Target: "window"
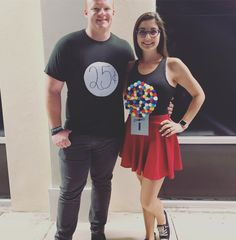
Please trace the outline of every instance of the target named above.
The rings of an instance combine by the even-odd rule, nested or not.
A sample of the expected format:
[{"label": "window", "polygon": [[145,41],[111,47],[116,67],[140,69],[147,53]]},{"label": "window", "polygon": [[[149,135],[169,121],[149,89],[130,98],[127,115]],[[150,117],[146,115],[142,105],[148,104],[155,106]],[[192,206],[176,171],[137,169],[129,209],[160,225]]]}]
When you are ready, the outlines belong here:
[{"label": "window", "polygon": [[6,148],[4,138],[5,134],[4,133],[3,114],[2,110],[1,93],[0,91],[0,199],[9,199],[10,197],[10,192],[9,181],[8,172],[7,161]]},{"label": "window", "polygon": [[0,95],[0,137],[4,137],[5,136],[4,131],[3,116],[2,108],[1,97],[1,92]]},{"label": "window", "polygon": [[[203,107],[188,129],[180,135],[189,136],[236,136],[236,101],[234,97],[236,93],[236,69],[235,65],[236,47],[236,1],[169,1],[163,0],[157,2],[157,10],[163,18],[166,24],[168,39],[168,47],[170,55],[178,57],[185,63],[203,88],[206,95],[206,99]],[[174,120],[178,121],[186,109],[191,98],[186,91],[179,86],[175,98],[175,110],[173,114]]]}]

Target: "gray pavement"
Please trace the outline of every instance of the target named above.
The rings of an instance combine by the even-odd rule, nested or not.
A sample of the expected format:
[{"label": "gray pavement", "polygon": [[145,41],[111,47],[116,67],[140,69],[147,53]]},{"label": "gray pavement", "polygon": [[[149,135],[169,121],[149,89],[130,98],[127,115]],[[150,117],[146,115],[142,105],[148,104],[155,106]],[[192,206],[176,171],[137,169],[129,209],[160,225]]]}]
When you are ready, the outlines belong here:
[{"label": "gray pavement", "polygon": [[[169,208],[167,210],[169,219],[171,226],[171,240],[211,240],[236,239],[236,209],[208,209],[184,208]],[[55,222],[50,221],[48,213],[37,213],[15,212],[10,211],[8,208],[0,208],[0,240],[52,240],[55,232]],[[144,227],[141,213],[113,213],[115,212],[109,214],[109,218],[106,228],[106,235],[108,240],[144,240]],[[80,222],[74,236],[73,240],[90,240],[89,224],[86,222]]]}]

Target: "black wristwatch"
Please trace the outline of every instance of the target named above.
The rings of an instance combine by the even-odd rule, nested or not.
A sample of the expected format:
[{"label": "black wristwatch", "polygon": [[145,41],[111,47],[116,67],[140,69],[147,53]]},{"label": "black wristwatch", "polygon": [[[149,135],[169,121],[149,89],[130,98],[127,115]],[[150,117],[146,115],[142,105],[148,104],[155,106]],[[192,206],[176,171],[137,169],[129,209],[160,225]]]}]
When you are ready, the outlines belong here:
[{"label": "black wristwatch", "polygon": [[184,129],[186,129],[188,126],[187,122],[182,119],[179,123],[182,127]]},{"label": "black wristwatch", "polygon": [[55,135],[60,132],[64,130],[62,127],[63,126],[59,126],[51,129],[51,134],[52,136]]}]

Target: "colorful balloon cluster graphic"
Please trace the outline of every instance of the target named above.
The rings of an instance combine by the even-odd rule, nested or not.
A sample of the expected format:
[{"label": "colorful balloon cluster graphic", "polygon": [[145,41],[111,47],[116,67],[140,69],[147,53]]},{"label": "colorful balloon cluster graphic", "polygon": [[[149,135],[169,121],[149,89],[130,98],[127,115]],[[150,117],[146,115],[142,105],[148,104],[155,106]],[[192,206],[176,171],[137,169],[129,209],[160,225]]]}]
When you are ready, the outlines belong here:
[{"label": "colorful balloon cluster graphic", "polygon": [[154,110],[157,104],[157,100],[158,100],[157,94],[154,88],[151,86],[145,83],[146,82],[137,81],[129,86],[127,89],[125,97],[125,106],[127,110],[128,108],[130,115],[131,115],[137,118],[144,118]]}]

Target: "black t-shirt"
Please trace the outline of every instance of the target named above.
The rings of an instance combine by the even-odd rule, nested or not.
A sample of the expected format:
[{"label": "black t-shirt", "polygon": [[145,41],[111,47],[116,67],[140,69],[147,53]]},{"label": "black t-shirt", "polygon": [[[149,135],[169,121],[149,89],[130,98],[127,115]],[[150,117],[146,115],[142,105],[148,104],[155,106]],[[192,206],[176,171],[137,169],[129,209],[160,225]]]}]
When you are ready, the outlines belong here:
[{"label": "black t-shirt", "polygon": [[119,136],[123,131],[124,118],[122,92],[128,61],[133,60],[134,58],[133,52],[129,44],[125,41],[112,34],[108,40],[104,41],[96,41],[92,39],[86,34],[85,30],[81,30],[67,35],[60,39],[56,45],[51,55],[45,70],[46,73],[57,80],[66,82],[68,90],[67,94],[66,113],[66,119],[65,128],[72,130],[72,135],[80,135],[84,134],[88,135],[107,136]]}]

